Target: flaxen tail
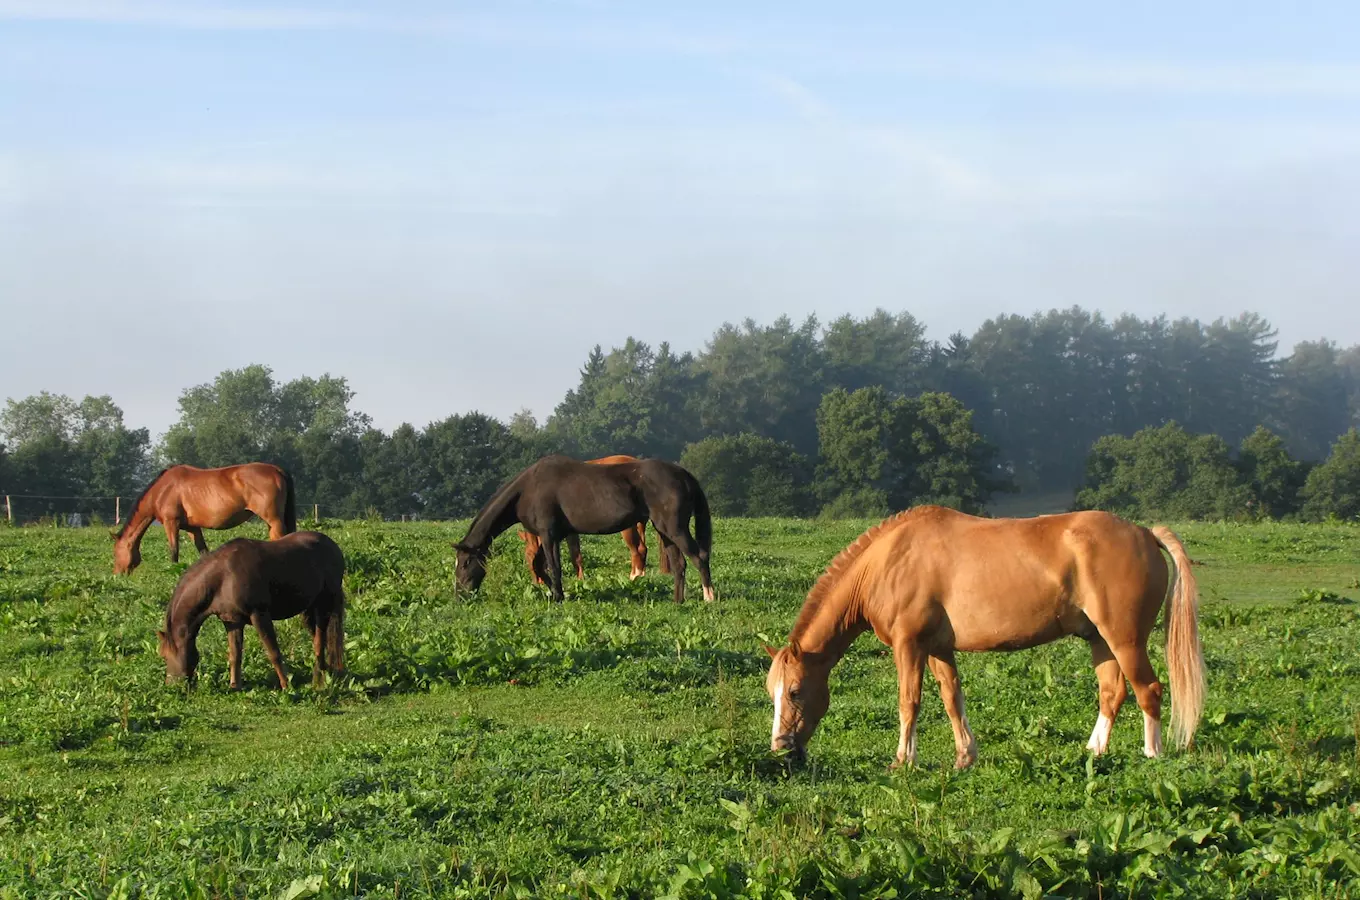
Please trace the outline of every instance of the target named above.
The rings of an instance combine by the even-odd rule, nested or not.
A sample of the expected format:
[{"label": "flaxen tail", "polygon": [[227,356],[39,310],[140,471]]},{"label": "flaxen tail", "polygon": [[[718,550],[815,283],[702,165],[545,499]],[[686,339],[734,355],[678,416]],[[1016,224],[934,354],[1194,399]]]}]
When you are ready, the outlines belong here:
[{"label": "flaxen tail", "polygon": [[283,471],[286,486],[285,505],[283,519],[284,533],[294,533],[297,529],[296,505],[294,481],[290,473]]},{"label": "flaxen tail", "polygon": [[1198,594],[1196,581],[1189,558],[1179,538],[1165,526],[1154,526],[1150,530],[1155,539],[1174,561],[1175,579],[1166,616],[1166,654],[1172,698],[1171,723],[1176,743],[1183,748],[1189,746],[1202,714],[1206,690],[1204,664],[1197,623]]}]

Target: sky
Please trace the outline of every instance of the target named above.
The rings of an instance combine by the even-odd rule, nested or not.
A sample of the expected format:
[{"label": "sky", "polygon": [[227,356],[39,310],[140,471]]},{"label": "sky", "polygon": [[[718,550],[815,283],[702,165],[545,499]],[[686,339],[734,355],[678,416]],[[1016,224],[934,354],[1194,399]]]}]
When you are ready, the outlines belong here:
[{"label": "sky", "polygon": [[1254,310],[1278,327],[1282,353],[1300,339],[1360,343],[1360,6],[1347,2],[939,3],[500,0],[496,3],[140,0],[0,0],[0,398],[49,391],[114,396],[131,424],[160,433],[176,419],[179,392],[226,369],[264,362],[280,378],[343,374],[378,427],[417,425],[475,409],[505,418],[525,407],[543,419],[573,385],[590,347],[620,345],[627,336],[697,351],[723,321],[911,311],[937,340],[997,315],[1069,307],[1208,320]]}]

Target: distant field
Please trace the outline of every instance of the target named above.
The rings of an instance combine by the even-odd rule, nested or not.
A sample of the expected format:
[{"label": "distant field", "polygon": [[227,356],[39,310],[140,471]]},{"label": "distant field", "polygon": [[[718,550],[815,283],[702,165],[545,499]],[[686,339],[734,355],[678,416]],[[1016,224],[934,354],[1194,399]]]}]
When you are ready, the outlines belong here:
[{"label": "distant field", "polygon": [[630,585],[624,548],[618,537],[585,538],[587,577],[556,607],[527,578],[517,540],[507,534],[478,596],[452,596],[454,524],[323,523],[348,556],[350,682],[316,693],[306,686],[310,648],[296,622],[279,628],[298,686],[281,695],[252,632],[246,637],[246,691],[228,693],[222,626],[204,627],[199,689],[166,688],[153,637],[177,577],[158,529],[147,534],[144,565],[129,579],[112,576],[110,539],[100,530],[0,529],[0,896],[166,897],[821,896],[1360,897],[1360,605],[1360,527],[1181,525],[1200,578],[1210,697],[1195,751],[1148,762],[1141,755],[1141,719],[1131,699],[1115,727],[1110,755],[1093,761],[1083,749],[1095,717],[1095,682],[1086,645],[1073,639],[1024,653],[963,656],[960,669],[981,756],[973,770],[955,774],[950,726],[928,679],[917,769],[886,774],[897,740],[895,673],[887,650],[866,634],[832,675],[832,706],[811,746],[811,764],[791,774],[767,752],[772,709],[764,692],[762,640],[781,642],[818,571],[868,524],[733,519],[717,522],[713,569],[721,600],[704,605],[693,577],[687,604],[676,606],[652,556],[648,577]]}]

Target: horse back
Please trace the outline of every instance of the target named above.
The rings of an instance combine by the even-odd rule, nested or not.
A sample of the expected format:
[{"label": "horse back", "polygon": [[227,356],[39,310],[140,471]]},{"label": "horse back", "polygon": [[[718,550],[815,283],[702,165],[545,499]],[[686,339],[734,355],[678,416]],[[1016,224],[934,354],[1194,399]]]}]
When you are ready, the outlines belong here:
[{"label": "horse back", "polygon": [[219,560],[222,600],[236,607],[238,613],[266,612],[274,619],[288,618],[320,604],[339,602],[343,594],[344,555],[332,539],[318,532],[300,531],[272,541],[259,541],[247,538],[235,538],[209,556],[221,554]]},{"label": "horse back", "polygon": [[870,562],[880,570],[884,597],[901,606],[894,614],[919,621],[922,630],[947,622],[957,650],[1010,649],[1037,645],[1067,634],[1087,634],[1093,621],[1108,618],[1114,609],[1141,611],[1151,597],[1159,604],[1166,588],[1166,567],[1145,529],[1106,513],[1090,511],[1022,519],[985,519],[938,508],[893,531]]}]

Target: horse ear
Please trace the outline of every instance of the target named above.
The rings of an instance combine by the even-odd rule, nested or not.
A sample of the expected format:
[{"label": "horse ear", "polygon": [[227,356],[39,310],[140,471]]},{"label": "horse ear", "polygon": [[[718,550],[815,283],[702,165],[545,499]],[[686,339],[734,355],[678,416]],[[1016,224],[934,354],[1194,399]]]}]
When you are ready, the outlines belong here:
[{"label": "horse ear", "polygon": [[159,640],[164,641],[166,638],[166,633],[162,630],[157,630],[157,636]]},{"label": "horse ear", "polygon": [[763,645],[764,650],[765,650],[772,660],[777,658],[779,650],[769,645]]},{"label": "horse ear", "polygon": [[802,657],[802,652],[800,646],[796,641],[791,641],[788,647],[789,657],[795,662],[800,662]]},{"label": "horse ear", "polygon": [[462,541],[452,542],[452,546],[456,551],[465,552],[469,552],[469,549]]}]

